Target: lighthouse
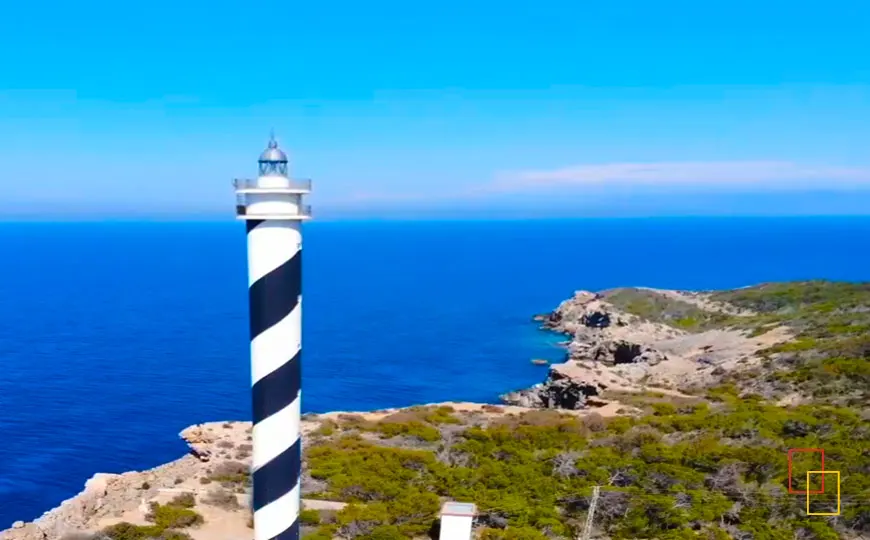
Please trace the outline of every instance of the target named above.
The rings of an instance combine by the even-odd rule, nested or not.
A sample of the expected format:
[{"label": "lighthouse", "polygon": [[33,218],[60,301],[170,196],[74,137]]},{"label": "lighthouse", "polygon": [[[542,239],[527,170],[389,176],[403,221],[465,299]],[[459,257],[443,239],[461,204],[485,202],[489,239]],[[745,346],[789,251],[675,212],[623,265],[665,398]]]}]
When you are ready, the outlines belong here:
[{"label": "lighthouse", "polygon": [[301,322],[302,300],[301,290],[302,222],[311,218],[310,207],[303,204],[303,199],[311,190],[311,180],[293,179],[289,177],[287,156],[279,147],[273,135],[258,161],[258,177],[254,179],[235,179],[234,184],[237,199],[235,215],[246,223],[248,270],[253,419],[252,499],[255,540],[298,540],[300,536],[299,516],[301,501]]}]

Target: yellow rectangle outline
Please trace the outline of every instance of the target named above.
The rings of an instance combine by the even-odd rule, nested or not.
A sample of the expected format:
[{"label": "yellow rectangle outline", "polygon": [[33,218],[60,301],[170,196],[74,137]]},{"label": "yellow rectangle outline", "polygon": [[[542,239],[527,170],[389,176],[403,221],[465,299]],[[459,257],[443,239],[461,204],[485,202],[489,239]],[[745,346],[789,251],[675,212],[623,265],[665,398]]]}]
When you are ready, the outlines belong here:
[{"label": "yellow rectangle outline", "polygon": [[[836,516],[840,515],[841,511],[840,475],[840,471],[807,471],[806,476],[806,514],[809,516]],[[837,511],[833,513],[816,513],[810,512],[810,500],[811,490],[809,489],[810,485],[810,474],[836,474],[837,498]]]}]

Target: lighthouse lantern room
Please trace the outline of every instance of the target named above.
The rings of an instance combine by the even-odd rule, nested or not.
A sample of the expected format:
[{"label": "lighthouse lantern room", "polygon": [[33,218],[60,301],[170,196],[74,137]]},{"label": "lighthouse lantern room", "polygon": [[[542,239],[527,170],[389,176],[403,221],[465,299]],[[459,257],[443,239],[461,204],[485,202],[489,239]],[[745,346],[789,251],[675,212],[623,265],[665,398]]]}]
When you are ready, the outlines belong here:
[{"label": "lighthouse lantern room", "polygon": [[258,177],[254,179],[235,179],[233,183],[237,197],[236,214],[240,220],[266,220],[271,219],[300,221],[310,219],[311,215],[311,208],[303,203],[303,196],[311,192],[311,179],[294,179],[289,176],[287,155],[279,147],[273,135],[258,160]]}]

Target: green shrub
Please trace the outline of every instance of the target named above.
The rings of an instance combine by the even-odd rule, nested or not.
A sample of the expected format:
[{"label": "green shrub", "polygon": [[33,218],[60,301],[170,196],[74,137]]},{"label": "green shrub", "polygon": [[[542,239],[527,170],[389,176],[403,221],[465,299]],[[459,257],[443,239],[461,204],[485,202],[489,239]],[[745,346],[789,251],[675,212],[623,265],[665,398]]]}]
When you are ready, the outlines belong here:
[{"label": "green shrub", "polygon": [[415,421],[408,423],[382,423],[378,425],[378,429],[384,438],[389,438],[399,436],[405,436],[418,438],[424,441],[432,442],[440,440],[441,436],[440,431],[436,428],[422,422]]},{"label": "green shrub", "polygon": [[183,508],[193,508],[196,504],[196,499],[193,493],[182,493],[173,498],[167,505],[172,506]]},{"label": "green shrub", "polygon": [[338,425],[335,421],[327,419],[327,420],[322,421],[320,425],[313,433],[317,435],[326,436],[331,436],[338,429]]},{"label": "green shrub", "polygon": [[510,527],[504,530],[498,529],[484,529],[480,535],[480,540],[546,540],[549,538],[538,530],[534,528],[525,526],[526,527]]},{"label": "green shrub", "polygon": [[440,406],[435,408],[426,414],[424,418],[427,422],[434,424],[458,424],[462,421],[453,415],[454,409],[449,406]]},{"label": "green shrub", "polygon": [[407,536],[401,532],[401,530],[396,525],[381,525],[374,528],[371,533],[362,537],[368,540],[406,540]]},{"label": "green shrub", "polygon": [[304,509],[300,511],[299,518],[301,524],[311,526],[319,525],[321,520],[320,519],[320,515],[318,511],[313,509]]},{"label": "green shrub", "polygon": [[677,411],[677,407],[670,403],[656,403],[652,405],[652,407],[655,415],[660,416],[667,416],[675,414]]},{"label": "green shrub", "polygon": [[191,536],[185,532],[173,530],[166,530],[161,533],[159,540],[192,540]]},{"label": "green shrub", "polygon": [[113,540],[143,540],[150,537],[157,537],[164,531],[152,526],[140,526],[125,522],[121,522],[102,529],[102,533]]},{"label": "green shrub", "polygon": [[193,510],[182,506],[175,506],[171,504],[161,505],[152,502],[150,512],[146,517],[147,521],[152,521],[160,530],[182,528],[194,526],[201,524],[203,520],[202,516]]},{"label": "green shrub", "polygon": [[152,503],[150,507],[150,513],[145,517],[155,525],[140,526],[125,522],[118,523],[105,528],[101,531],[103,535],[113,540],[191,540],[189,535],[176,529],[194,526],[203,523],[203,518],[190,508],[195,505],[195,499],[192,494],[181,494],[173,499],[170,503],[163,505]]},{"label": "green shrub", "polygon": [[245,486],[250,485],[251,481],[250,476],[250,469],[248,465],[244,463],[236,461],[225,461],[217,464],[208,477],[212,481],[219,482],[228,485],[238,485]]},{"label": "green shrub", "polygon": [[322,527],[312,533],[304,534],[303,537],[306,540],[334,540],[334,532],[333,528],[329,527]]}]

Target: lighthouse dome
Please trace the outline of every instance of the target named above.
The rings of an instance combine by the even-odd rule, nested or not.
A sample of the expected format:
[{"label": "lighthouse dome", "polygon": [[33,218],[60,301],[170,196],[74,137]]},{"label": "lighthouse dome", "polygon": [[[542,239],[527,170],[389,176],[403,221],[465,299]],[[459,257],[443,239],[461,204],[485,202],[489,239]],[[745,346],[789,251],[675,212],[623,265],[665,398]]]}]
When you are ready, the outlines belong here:
[{"label": "lighthouse dome", "polygon": [[258,162],[287,163],[288,161],[287,155],[280,149],[279,149],[276,141],[273,136],[269,142],[267,148],[262,153],[259,158]]}]

